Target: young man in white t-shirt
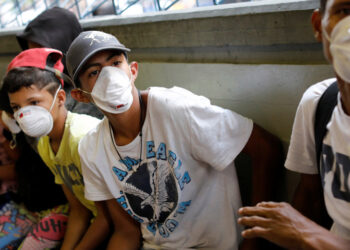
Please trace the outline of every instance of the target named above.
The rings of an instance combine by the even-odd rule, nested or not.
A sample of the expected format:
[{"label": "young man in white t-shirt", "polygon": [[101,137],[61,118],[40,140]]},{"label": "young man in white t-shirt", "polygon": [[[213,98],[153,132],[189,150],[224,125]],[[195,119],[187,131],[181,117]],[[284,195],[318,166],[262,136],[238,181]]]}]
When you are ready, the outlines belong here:
[{"label": "young man in white t-shirt", "polygon": [[[318,219],[309,215],[319,215],[318,199],[323,190],[323,196],[327,211],[333,221],[332,229],[329,231],[303,216],[288,204],[267,202],[261,203],[254,207],[248,207],[240,209],[240,214],[246,216],[238,220],[241,224],[252,227],[243,232],[243,236],[248,238],[263,237],[287,248],[300,249],[350,249],[350,129],[350,62],[348,58],[350,58],[350,0],[320,0],[321,6],[320,10],[315,10],[312,17],[312,22],[317,40],[322,41],[325,57],[333,66],[336,78],[325,80],[310,87],[304,94],[298,107],[294,123],[289,151],[285,165],[288,169],[302,173],[300,182],[295,194],[293,205],[305,215],[315,220]],[[323,138],[321,155],[317,160],[314,128],[316,108],[322,95],[331,84],[336,81],[339,89],[336,105],[327,124],[327,132]]]},{"label": "young man in white t-shirt", "polygon": [[[138,65],[135,61],[128,64],[126,54],[129,50],[112,35],[97,31],[82,32],[72,44],[67,54],[67,62],[68,70],[77,87],[71,94],[79,101],[92,102],[106,115],[103,121],[81,141],[79,148],[83,169],[86,198],[94,201],[103,202],[115,225],[115,231],[110,243],[111,247],[137,248],[143,243],[143,248],[185,249],[190,248],[223,249],[237,249],[240,242],[240,228],[236,225],[237,211],[241,203],[238,183],[233,161],[242,150],[251,155],[254,169],[254,187],[252,200],[254,204],[270,195],[274,176],[281,156],[280,145],[277,139],[252,123],[252,121],[233,112],[210,104],[208,99],[177,87],[169,89],[156,87],[141,92],[137,90],[134,84],[138,73]],[[139,229],[141,225],[142,243],[141,242]]]}]

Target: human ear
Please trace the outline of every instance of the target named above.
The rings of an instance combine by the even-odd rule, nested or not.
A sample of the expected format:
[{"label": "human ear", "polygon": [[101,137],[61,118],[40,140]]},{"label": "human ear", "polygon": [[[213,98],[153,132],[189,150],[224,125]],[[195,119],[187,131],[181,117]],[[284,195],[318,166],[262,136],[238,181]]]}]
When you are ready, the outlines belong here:
[{"label": "human ear", "polygon": [[79,89],[76,88],[71,90],[71,95],[76,101],[85,103],[89,103],[90,101],[90,99],[84,95],[84,93]]},{"label": "human ear", "polygon": [[314,9],[311,19],[311,23],[313,28],[314,34],[314,36],[318,42],[322,42],[322,15],[318,9],[316,9],[315,11]]},{"label": "human ear", "polygon": [[132,75],[135,81],[138,75],[138,63],[134,61],[132,62],[131,62],[129,66],[130,66],[130,70]]},{"label": "human ear", "polygon": [[64,90],[62,89],[60,89],[57,95],[58,102],[59,106],[61,106],[65,104],[66,98],[66,94]]}]

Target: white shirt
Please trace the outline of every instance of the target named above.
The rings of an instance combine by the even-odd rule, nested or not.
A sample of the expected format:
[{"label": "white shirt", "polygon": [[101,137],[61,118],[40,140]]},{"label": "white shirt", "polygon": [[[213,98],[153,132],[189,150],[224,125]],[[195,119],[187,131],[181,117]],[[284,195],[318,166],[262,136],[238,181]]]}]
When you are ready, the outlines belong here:
[{"label": "white shirt", "polygon": [[[345,238],[350,238],[350,155],[350,117],[344,113],[341,103],[339,92],[337,106],[335,107],[330,120],[326,127],[328,131],[323,141],[321,159],[321,177],[323,185],[325,202],[327,210],[334,222],[332,231]],[[316,108],[320,98],[329,85],[335,81],[335,79],[329,79],[312,86],[305,92],[298,107],[293,127],[291,141],[285,166],[289,169],[298,172],[308,174],[317,174],[318,172],[316,155],[315,150],[314,124]]]},{"label": "white shirt", "polygon": [[[248,140],[252,130],[252,121],[233,112],[210,104],[208,99],[177,87],[169,89],[156,87],[149,90],[146,118],[142,130],[142,154],[140,163],[140,135],[129,144],[124,146],[116,146],[112,138],[109,122],[106,118],[82,140],[79,147],[84,175],[86,198],[96,201],[115,198],[124,209],[135,219],[140,222],[145,248],[184,249],[188,248],[219,249],[237,249],[240,239],[240,229],[237,225],[237,211],[241,204],[239,189],[233,161],[243,148]],[[121,162],[115,147],[123,158]]]}]

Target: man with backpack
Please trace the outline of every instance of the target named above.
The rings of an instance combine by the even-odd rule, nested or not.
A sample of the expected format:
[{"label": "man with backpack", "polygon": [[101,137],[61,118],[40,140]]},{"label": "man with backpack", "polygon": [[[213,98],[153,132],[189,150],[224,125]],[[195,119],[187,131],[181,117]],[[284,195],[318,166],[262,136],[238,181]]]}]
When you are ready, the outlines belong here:
[{"label": "man with backpack", "polygon": [[294,123],[289,151],[285,165],[288,169],[301,173],[301,180],[297,188],[293,202],[294,207],[307,216],[319,223],[321,219],[319,194],[323,194],[324,201],[329,215],[333,221],[333,225],[329,231],[305,217],[286,203],[261,202],[255,207],[240,208],[239,212],[243,217],[239,219],[239,223],[249,227],[242,234],[245,238],[263,237],[286,248],[305,249],[350,249],[350,181],[349,177],[350,169],[350,49],[350,0],[320,0],[320,10],[315,10],[312,16],[312,23],[314,30],[315,38],[323,43],[324,55],[334,68],[336,78],[325,80],[310,87],[304,94],[298,107]]}]

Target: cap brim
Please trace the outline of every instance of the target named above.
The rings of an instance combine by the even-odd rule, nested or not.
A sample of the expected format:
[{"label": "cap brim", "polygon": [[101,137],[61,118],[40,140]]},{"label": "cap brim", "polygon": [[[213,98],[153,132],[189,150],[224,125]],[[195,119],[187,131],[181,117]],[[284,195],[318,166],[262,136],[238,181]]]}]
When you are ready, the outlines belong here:
[{"label": "cap brim", "polygon": [[24,50],[28,49],[28,41],[23,37],[21,36],[24,36],[23,33],[21,34],[16,35],[17,40],[22,50]]},{"label": "cap brim", "polygon": [[85,57],[80,63],[75,72],[73,76],[73,80],[74,82],[76,81],[79,74],[82,68],[88,60],[98,52],[102,51],[103,50],[114,50],[126,52],[130,52],[130,49],[126,48],[127,47],[111,46],[104,46],[106,47],[101,47],[97,48],[89,53]]}]

